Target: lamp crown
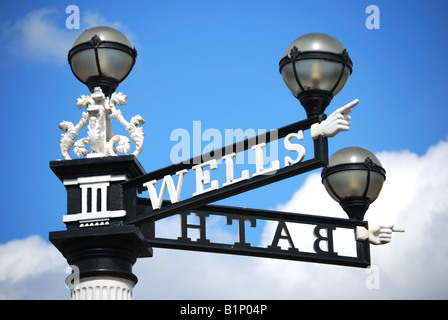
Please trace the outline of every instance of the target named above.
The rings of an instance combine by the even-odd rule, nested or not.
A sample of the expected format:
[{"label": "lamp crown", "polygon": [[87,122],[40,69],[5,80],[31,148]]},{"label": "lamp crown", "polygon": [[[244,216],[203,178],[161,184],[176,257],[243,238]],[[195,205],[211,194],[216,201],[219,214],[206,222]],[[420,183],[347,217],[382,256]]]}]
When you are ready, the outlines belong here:
[{"label": "lamp crown", "polygon": [[102,41],[100,37],[96,34],[89,40],[89,42],[90,44],[95,47],[98,47]]},{"label": "lamp crown", "polygon": [[282,58],[279,63],[279,69],[285,83],[294,96],[299,99],[302,105],[305,109],[309,117],[322,114],[330,103],[333,97],[342,90],[352,72],[353,64],[344,46],[336,39],[328,35],[321,33],[311,33],[300,37],[293,41],[286,50]]}]

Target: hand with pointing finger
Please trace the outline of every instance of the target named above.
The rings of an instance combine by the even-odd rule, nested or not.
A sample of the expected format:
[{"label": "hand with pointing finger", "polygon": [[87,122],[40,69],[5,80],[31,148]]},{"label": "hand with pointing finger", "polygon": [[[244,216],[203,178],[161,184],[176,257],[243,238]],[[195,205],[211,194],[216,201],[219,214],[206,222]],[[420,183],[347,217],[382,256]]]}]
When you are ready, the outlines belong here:
[{"label": "hand with pointing finger", "polygon": [[362,227],[356,227],[356,240],[364,240],[368,239],[371,244],[377,245],[381,245],[386,244],[390,242],[392,237],[392,232],[404,232],[404,229],[398,228],[392,225],[381,225],[368,230]]},{"label": "hand with pointing finger", "polygon": [[350,122],[351,117],[348,115],[351,111],[353,107],[357,105],[359,101],[358,99],[355,100],[336,110],[325,120],[320,123],[313,124],[311,127],[311,135],[314,141],[321,135],[327,137],[333,137],[340,132],[349,130]]},{"label": "hand with pointing finger", "polygon": [[370,230],[369,241],[371,243],[377,245],[386,244],[390,242],[392,237],[392,232],[404,232],[404,230],[400,228],[397,228],[392,225],[393,226],[388,226],[380,225]]}]

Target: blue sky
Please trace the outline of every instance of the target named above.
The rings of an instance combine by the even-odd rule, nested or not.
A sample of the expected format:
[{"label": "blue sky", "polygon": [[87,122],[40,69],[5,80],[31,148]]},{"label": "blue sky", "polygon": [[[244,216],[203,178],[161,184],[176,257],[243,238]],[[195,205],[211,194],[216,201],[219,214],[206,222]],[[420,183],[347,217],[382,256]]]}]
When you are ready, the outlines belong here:
[{"label": "blue sky", "polygon": [[[397,160],[390,155],[409,162],[401,164],[409,170],[403,172],[403,179],[414,174],[411,160],[429,158],[428,150],[446,140],[448,133],[446,99],[447,43],[448,23],[445,18],[448,4],[441,1],[324,0],[312,1],[261,0],[227,1],[133,1],[125,3],[116,1],[16,1],[2,0],[0,4],[0,80],[2,91],[2,123],[0,130],[3,144],[0,177],[3,182],[0,231],[0,245],[37,235],[46,245],[49,231],[63,230],[62,216],[65,212],[65,189],[49,167],[49,161],[62,158],[59,147],[60,131],[58,124],[64,120],[78,122],[82,113],[76,106],[76,99],[89,91],[71,73],[66,56],[74,41],[84,29],[97,25],[107,25],[117,28],[127,36],[139,52],[132,74],[117,88],[128,96],[127,105],[120,107],[126,119],[139,113],[145,120],[145,146],[139,160],[147,172],[170,165],[170,151],[176,143],[169,138],[174,129],[182,128],[192,133],[193,121],[201,121],[202,130],[215,129],[223,133],[227,129],[274,129],[305,118],[305,113],[299,102],[288,91],[278,70],[278,63],[289,44],[301,35],[312,32],[328,33],[338,39],[347,49],[354,64],[353,73],[343,91],[334,98],[326,114],[355,99],[361,102],[353,109],[351,129],[330,139],[330,154],[346,146],[358,146],[383,155],[395,165]],[[220,202],[225,204],[267,209],[285,207],[307,180],[307,175],[290,179]],[[81,29],[66,29],[66,7],[73,4],[79,6]],[[380,29],[367,30],[365,23],[369,15],[365,11],[369,4],[375,4],[380,10]],[[141,297],[157,297],[153,292]],[[446,291],[435,297],[447,297]],[[447,177],[439,172],[436,176]]]}]

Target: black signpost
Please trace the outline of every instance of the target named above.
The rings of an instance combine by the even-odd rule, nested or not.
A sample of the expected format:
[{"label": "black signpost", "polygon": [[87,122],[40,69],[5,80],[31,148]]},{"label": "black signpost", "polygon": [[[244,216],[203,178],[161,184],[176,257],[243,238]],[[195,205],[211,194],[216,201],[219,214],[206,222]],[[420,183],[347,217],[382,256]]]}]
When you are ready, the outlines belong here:
[{"label": "black signpost", "polygon": [[[132,266],[138,258],[152,257],[153,247],[240,255],[321,263],[365,268],[370,265],[369,240],[356,241],[356,257],[343,256],[334,251],[333,231],[337,228],[352,229],[354,235],[357,225],[368,229],[368,222],[302,214],[224,206],[209,205],[219,200],[325,166],[328,162],[328,151],[327,138],[321,136],[314,141],[314,158],[279,169],[273,174],[260,175],[174,203],[165,200],[160,208],[154,209],[150,199],[139,197],[139,193],[143,192],[145,182],[162,179],[167,175],[173,175],[181,170],[187,170],[202,161],[202,156],[149,173],[145,172],[135,156],[105,157],[50,162],[50,167],[66,186],[67,192],[67,231],[50,232],[50,240],[65,256],[69,264],[77,266],[80,278],[117,276],[137,283],[137,278],[132,272]],[[224,216],[227,224],[237,223],[239,240],[233,243],[213,243],[207,237],[206,219],[211,215]],[[256,227],[257,222],[270,221],[277,223],[276,231],[270,245],[263,247],[253,245],[246,241],[245,232],[245,221],[249,221],[251,227]],[[292,224],[301,224],[314,225],[314,238],[313,252],[306,252],[295,246],[288,228]],[[70,216],[78,215],[82,211],[83,201],[87,203],[85,216],[102,210],[103,196],[107,197],[107,211],[126,211],[122,217],[110,217],[105,225],[100,228],[85,228],[100,223],[93,218],[82,223],[78,220],[71,222]],[[181,233],[177,239],[156,238],[156,221],[179,214],[181,223]],[[271,142],[271,135],[267,133],[227,146],[207,159],[216,159],[236,151],[241,152],[248,149],[259,141]],[[308,129],[313,124],[324,120],[325,116],[321,115],[277,129],[278,133],[272,136],[279,139],[285,137],[288,133]],[[104,194],[94,187],[99,177],[106,176],[110,181]],[[199,225],[187,224],[187,216],[193,212],[199,219]],[[199,230],[199,238],[193,241],[187,236],[190,229]],[[88,182],[84,199],[82,192],[83,179],[89,182],[94,182],[90,188]],[[290,246],[285,249],[278,245],[280,240],[286,240]],[[113,177],[125,176],[117,179],[115,183]],[[96,201],[92,198],[97,192]]]},{"label": "black signpost", "polygon": [[[244,192],[291,177],[320,168],[328,164],[328,149],[327,138],[321,136],[314,141],[314,158],[286,167],[278,169],[274,174],[259,175],[222,188],[217,189],[156,210],[152,210],[151,206],[140,207],[137,213],[136,206],[137,197],[133,200],[129,199],[127,210],[127,215],[130,220],[129,223],[139,225],[147,221],[154,221],[178,213],[190,210],[202,205],[211,203]],[[221,158],[226,155],[233,153],[244,151],[255,145],[260,141],[272,142],[276,139],[284,138],[288,134],[303,130],[309,129],[312,124],[320,122],[325,119],[325,115],[321,115],[277,129],[275,135],[271,135],[270,132],[250,138],[222,148],[211,155],[207,154],[208,160]],[[167,175],[175,175],[175,173],[193,167],[195,164],[202,163],[203,155],[190,159],[179,164],[170,166],[132,179],[123,183],[124,192],[132,197],[139,190],[143,189],[142,185],[147,181],[163,179]]]},{"label": "black signpost", "polygon": [[[124,73],[119,80],[96,74],[83,80],[92,91],[92,95],[78,100],[78,107],[88,108],[77,126],[64,121],[60,126],[65,132],[61,139],[61,151],[65,160],[50,161],[50,167],[67,189],[67,214],[62,218],[68,230],[50,232],[50,240],[60,251],[74,270],[75,276],[68,277],[73,299],[130,298],[137,279],[131,268],[138,258],[153,257],[153,248],[164,248],[302,261],[365,268],[370,266],[369,238],[354,237],[358,228],[368,231],[368,223],[362,219],[347,219],[265,210],[213,205],[217,201],[329,165],[328,138],[348,129],[350,119],[347,115],[356,102],[339,109],[327,118],[324,111],[334,95],[341,90],[352,70],[352,63],[344,47],[335,39],[323,34],[310,34],[293,41],[290,53],[281,60],[281,72],[288,86],[306,108],[307,119],[238,142],[147,174],[136,157],[141,151],[144,136],[140,125],[145,121],[138,115],[127,123],[116,106],[125,103],[125,95],[111,93],[130,71]],[[288,161],[265,174],[262,161],[255,174],[234,180],[232,174],[227,174],[227,182],[204,190],[204,184],[211,184],[202,169],[213,166],[216,160],[225,159],[225,163],[237,153],[252,149],[258,152],[266,144],[310,129],[313,140],[313,156],[305,160],[297,154],[297,159]],[[99,70],[105,71],[99,53],[117,50],[135,60],[136,52],[119,32],[111,28],[100,27],[87,30],[82,34],[69,54],[69,64],[76,63],[76,71],[82,66],[80,53],[86,50],[93,50]],[[227,225],[238,225],[238,239],[232,243],[213,242],[207,229],[207,220],[213,216],[223,217]],[[113,146],[124,139],[120,136],[111,136],[110,119],[115,119],[125,126],[137,147],[133,155],[116,156],[115,152],[122,150]],[[344,200],[344,211],[357,209],[355,217],[362,217],[371,201],[367,196],[370,182],[374,177],[370,165],[365,167],[368,175],[367,184],[363,197],[355,195]],[[352,231],[356,249],[355,256],[345,256],[335,250],[334,233],[336,229],[346,229]],[[247,230],[268,221],[275,224],[275,231],[270,242],[265,246],[250,242],[246,234]],[[295,243],[289,230],[295,225],[308,225],[313,229],[312,250],[305,250]],[[157,235],[157,222],[177,214],[180,220],[180,232],[177,238],[165,238]],[[196,171],[197,192],[182,201],[179,196],[184,174],[191,169]],[[319,87],[321,70],[328,63],[340,63],[341,67],[331,88]],[[313,88],[306,88],[307,80],[298,77],[301,60],[311,61],[315,59],[310,75]],[[308,41],[327,42],[336,52],[309,52]],[[87,155],[86,143],[91,145],[92,153],[81,159],[71,159],[68,152],[74,144],[77,155]],[[86,125],[89,120],[89,137],[74,142],[79,130]],[[155,186],[161,190],[147,198],[139,196],[144,192],[156,191]],[[163,200],[164,189],[170,188],[170,200]],[[194,214],[199,219],[197,224],[188,221],[188,216]],[[179,183],[176,191],[171,177],[177,175]],[[190,236],[191,230],[197,230],[199,235],[195,240]],[[343,170],[334,170],[329,173],[352,169],[349,165],[345,165]],[[358,204],[361,200],[363,205],[361,214]],[[356,169],[364,168],[358,162]],[[279,243],[288,243],[287,248]],[[299,85],[287,83],[291,80]]]}]

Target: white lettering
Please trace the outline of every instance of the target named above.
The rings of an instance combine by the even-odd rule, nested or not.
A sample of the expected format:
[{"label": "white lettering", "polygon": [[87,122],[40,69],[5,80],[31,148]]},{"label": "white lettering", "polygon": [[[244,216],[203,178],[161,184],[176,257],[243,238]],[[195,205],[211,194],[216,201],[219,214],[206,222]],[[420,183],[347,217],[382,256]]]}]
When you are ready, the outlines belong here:
[{"label": "white lettering", "polygon": [[[235,177],[235,164],[240,164],[237,159],[244,150],[244,140],[227,146],[237,149],[233,151],[226,148],[225,152],[231,152],[223,156],[218,153],[222,151],[218,142],[220,135],[219,130],[209,129],[202,134],[201,121],[193,121],[193,147],[194,161],[204,161],[196,164],[192,168],[195,172],[196,190],[192,196],[197,196],[207,192],[238,183],[260,175],[274,175],[280,168],[280,162],[277,158],[278,150],[277,130],[270,130],[270,156],[267,156],[266,140],[267,136],[259,132],[259,136],[249,137],[245,143],[249,144],[254,152],[248,151],[252,161],[248,161],[249,164],[255,164],[255,172],[250,173],[249,169],[242,169],[239,177]],[[160,209],[163,203],[166,187],[169,192],[171,203],[179,202],[184,175],[189,170],[183,170],[176,173],[179,177],[177,189],[175,187],[172,177],[168,175],[164,177],[159,193],[155,190],[156,179],[142,184],[148,189],[153,209]],[[171,133],[170,140],[178,142],[171,150],[170,157],[172,162],[189,164],[190,160],[186,159],[190,154],[190,133],[184,129],[176,129]],[[283,143],[285,150],[297,153],[296,157],[285,156],[283,161],[285,167],[294,165],[302,161],[306,154],[305,148],[299,143],[292,143],[292,139],[304,140],[303,130],[286,135]],[[225,181],[221,184],[217,179],[211,180],[211,170],[216,170],[223,160],[225,164]],[[252,133],[247,130],[243,132],[241,129],[233,130],[226,129],[226,139],[232,139],[237,135],[243,136]],[[210,142],[204,149],[205,153],[200,156],[196,153],[201,150],[201,144],[196,137],[200,137]],[[220,172],[215,177],[223,177]],[[257,145],[255,140],[262,140]],[[264,166],[270,164],[269,168]],[[206,170],[207,166],[211,167]],[[213,152],[213,159],[211,157]]]},{"label": "white lettering", "polygon": [[284,159],[285,163],[285,167],[292,165],[290,164],[295,164],[303,160],[304,157],[306,152],[304,147],[302,145],[298,144],[293,144],[289,141],[294,137],[295,137],[300,140],[304,139],[302,130],[301,130],[297,133],[291,133],[286,136],[284,140],[284,146],[286,150],[291,151],[296,151],[298,154],[296,160],[292,160],[292,158],[288,156],[287,155]]},{"label": "white lettering", "polygon": [[236,157],[236,153],[232,153],[221,157],[225,160],[226,168],[226,182],[222,184],[224,185],[222,186],[227,186],[241,181],[249,179],[249,170],[245,170],[241,171],[242,177],[235,179],[234,176],[234,165],[233,158]]},{"label": "white lettering", "polygon": [[200,307],[190,306],[190,304],[187,304],[187,307],[181,307],[180,312],[181,315],[206,315],[209,317],[211,317],[213,315],[214,307]]},{"label": "white lettering", "polygon": [[272,163],[271,168],[264,168],[264,148],[266,145],[266,143],[262,143],[252,147],[251,149],[255,150],[256,172],[251,176],[254,177],[260,175],[273,174],[280,168],[279,161],[280,160],[276,160],[272,161]]},{"label": "white lettering", "polygon": [[160,192],[158,196],[154,185],[159,181],[153,180],[143,184],[144,187],[147,187],[153,209],[160,209],[162,205],[165,191],[168,186],[168,192],[170,197],[171,203],[175,203],[179,202],[182,186],[183,184],[184,174],[189,171],[185,169],[175,173],[179,176],[178,181],[177,190],[174,186],[174,182],[172,176],[166,175],[163,180]]},{"label": "white lettering", "polygon": [[[192,167],[192,169],[196,171],[196,192],[192,196],[196,196],[219,188],[219,184],[218,180],[210,181],[210,171],[217,168],[217,160],[213,159],[208,161]],[[211,184],[211,187],[207,189],[204,189],[204,185],[208,185]],[[207,166],[210,166],[210,170],[205,170],[202,169]]]}]

